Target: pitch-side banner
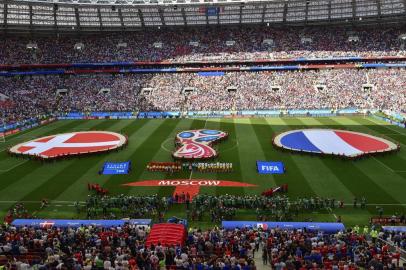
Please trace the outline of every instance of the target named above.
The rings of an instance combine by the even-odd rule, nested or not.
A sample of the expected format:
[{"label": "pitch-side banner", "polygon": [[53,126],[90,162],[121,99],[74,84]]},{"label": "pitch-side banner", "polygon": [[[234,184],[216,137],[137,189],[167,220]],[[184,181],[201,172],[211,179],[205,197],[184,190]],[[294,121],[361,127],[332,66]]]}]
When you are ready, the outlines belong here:
[{"label": "pitch-side banner", "polygon": [[283,162],[275,162],[269,161],[271,162],[265,161],[257,161],[257,169],[259,174],[283,174],[285,171]]},{"label": "pitch-side banner", "polygon": [[278,228],[284,230],[291,230],[304,229],[312,231],[322,231],[328,233],[334,233],[345,230],[344,224],[340,223],[316,222],[277,222],[245,221],[222,221],[222,227],[228,230],[238,228],[261,228],[267,230]]},{"label": "pitch-side banner", "polygon": [[130,169],[131,163],[132,162],[128,161],[126,162],[105,162],[103,167],[103,171],[102,173],[106,175],[126,174],[128,174]]},{"label": "pitch-side banner", "polygon": [[151,219],[141,219],[119,220],[75,220],[53,219],[16,219],[10,224],[17,227],[28,226],[37,228],[64,227],[68,227],[77,228],[83,226],[91,226],[89,225],[100,227],[113,227],[122,226],[128,223],[134,225],[138,225],[149,226],[151,223]]}]

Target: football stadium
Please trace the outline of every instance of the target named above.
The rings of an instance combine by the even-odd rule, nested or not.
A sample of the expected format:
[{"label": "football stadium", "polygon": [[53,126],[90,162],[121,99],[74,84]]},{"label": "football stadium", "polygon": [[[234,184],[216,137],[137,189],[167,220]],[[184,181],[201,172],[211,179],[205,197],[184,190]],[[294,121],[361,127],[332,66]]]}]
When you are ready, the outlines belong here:
[{"label": "football stadium", "polygon": [[69,269],[76,270],[305,270],[406,269],[406,0],[0,0],[0,269],[33,270]]}]

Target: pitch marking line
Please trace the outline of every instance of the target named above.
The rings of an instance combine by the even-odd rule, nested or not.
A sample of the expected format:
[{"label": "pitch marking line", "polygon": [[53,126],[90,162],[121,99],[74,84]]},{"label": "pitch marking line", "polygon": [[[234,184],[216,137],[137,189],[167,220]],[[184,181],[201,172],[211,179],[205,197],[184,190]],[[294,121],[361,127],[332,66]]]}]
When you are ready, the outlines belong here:
[{"label": "pitch marking line", "polygon": [[[24,133],[19,135],[17,134],[19,133],[15,134],[17,136],[10,138],[11,139],[7,140],[7,135],[6,138],[5,145],[3,146],[7,146],[5,148],[0,150],[0,152],[7,150],[7,149],[9,145],[8,143],[13,141],[17,139],[22,139],[26,140],[35,138],[36,137],[32,137],[29,133],[40,129],[47,126],[48,125],[41,125],[43,126],[38,126],[28,130],[22,131],[26,133]],[[51,123],[55,123],[59,121],[55,121]]]},{"label": "pitch marking line", "polygon": [[330,206],[328,209],[330,213],[334,216],[335,220],[339,219],[338,218],[336,214],[334,213],[333,212]]},{"label": "pitch marking line", "polygon": [[19,163],[7,169],[0,169],[0,173],[2,173],[10,171],[19,166],[27,162],[29,160],[25,160],[25,161]]},{"label": "pitch marking line", "polygon": [[379,133],[379,134],[387,136],[392,136],[390,135],[397,136],[406,136],[406,134],[392,133]]},{"label": "pitch marking line", "polygon": [[402,170],[393,170],[392,168],[385,164],[375,157],[371,157],[379,163],[384,167],[394,173],[402,173],[406,172],[406,171]]},{"label": "pitch marking line", "polygon": [[165,145],[167,141],[172,140],[173,139],[169,138],[165,140],[161,143],[161,148],[167,152],[171,153],[174,151],[167,149]]},{"label": "pitch marking line", "polygon": [[[399,131],[391,127],[393,127],[396,125],[388,124],[386,125],[382,125],[382,127],[383,126],[393,131],[398,135],[406,136],[406,134]],[[372,118],[371,121],[372,122],[373,122],[379,125],[381,124],[373,120],[376,120]]]},{"label": "pitch marking line", "polygon": [[[169,150],[165,145],[166,145],[168,141],[173,141],[173,139],[171,138],[169,138],[165,140],[161,143],[161,148],[165,151],[171,153],[173,152],[173,150]],[[227,152],[232,150],[236,148],[239,144],[235,139],[230,139],[230,141],[234,141],[235,143],[230,147],[226,149],[221,151],[221,153]]]}]

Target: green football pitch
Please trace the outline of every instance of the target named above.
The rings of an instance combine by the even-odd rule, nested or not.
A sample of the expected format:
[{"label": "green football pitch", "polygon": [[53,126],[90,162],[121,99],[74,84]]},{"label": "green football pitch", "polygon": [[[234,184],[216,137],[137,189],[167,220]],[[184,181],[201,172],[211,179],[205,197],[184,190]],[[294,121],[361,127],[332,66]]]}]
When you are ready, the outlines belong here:
[{"label": "green football pitch", "polygon": [[[312,212],[300,214],[299,219],[309,219],[320,221],[334,221],[339,214],[346,225],[366,224],[371,216],[377,215],[377,206],[383,206],[385,215],[404,212],[406,203],[406,130],[388,124],[374,118],[357,116],[358,117],[305,118],[195,119],[149,119],[127,120],[62,120],[9,137],[0,146],[0,215],[2,216],[17,202],[24,202],[25,206],[39,218],[84,218],[83,214],[77,214],[73,205],[73,201],[85,201],[88,195],[87,183],[98,183],[113,194],[146,195],[155,194],[167,196],[173,193],[174,187],[126,187],[121,184],[142,180],[153,180],[177,178],[208,179],[239,181],[258,185],[258,187],[202,187],[200,192],[213,195],[226,194],[253,195],[286,182],[289,186],[288,196],[294,198],[316,196],[344,201],[347,205],[342,209],[336,209],[326,212]],[[274,149],[270,141],[275,134],[292,129],[312,127],[335,128],[363,132],[387,138],[401,144],[401,150],[395,153],[353,161],[327,157],[318,157],[282,152]],[[76,131],[87,131],[90,130],[113,131],[128,135],[129,146],[121,151],[111,153],[46,163],[8,156],[6,149],[18,143],[47,135]],[[175,135],[180,131],[201,128],[218,129],[229,133],[229,138],[215,146],[219,153],[218,161],[233,163],[234,169],[233,173],[192,173],[184,172],[173,174],[146,171],[146,163],[152,161],[171,161]],[[105,176],[97,174],[105,161],[127,161],[132,160],[132,172],[128,175]],[[287,169],[285,175],[259,175],[256,170],[256,160],[268,160],[283,161]],[[368,205],[366,209],[353,209],[352,204],[354,197],[361,198],[366,197]],[[255,219],[255,214],[248,211],[240,211],[235,219]],[[183,206],[178,204],[166,214],[184,216]],[[40,210],[40,201],[44,197],[50,201],[50,207]]]}]

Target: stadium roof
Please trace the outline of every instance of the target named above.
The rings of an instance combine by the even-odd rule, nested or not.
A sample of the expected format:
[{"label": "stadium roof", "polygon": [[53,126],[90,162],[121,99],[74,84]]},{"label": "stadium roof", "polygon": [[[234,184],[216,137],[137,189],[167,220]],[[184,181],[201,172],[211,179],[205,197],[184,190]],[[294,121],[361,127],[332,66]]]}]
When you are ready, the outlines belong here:
[{"label": "stadium roof", "polygon": [[16,30],[21,29],[47,30],[51,29],[64,30],[81,30],[85,31],[100,30],[115,30],[119,29],[128,30],[149,27],[223,25],[248,24],[306,24],[392,22],[404,20],[406,16],[405,12],[406,0],[277,0],[273,1],[251,0],[247,1],[233,0],[54,0],[22,1],[0,0],[0,29]]}]

